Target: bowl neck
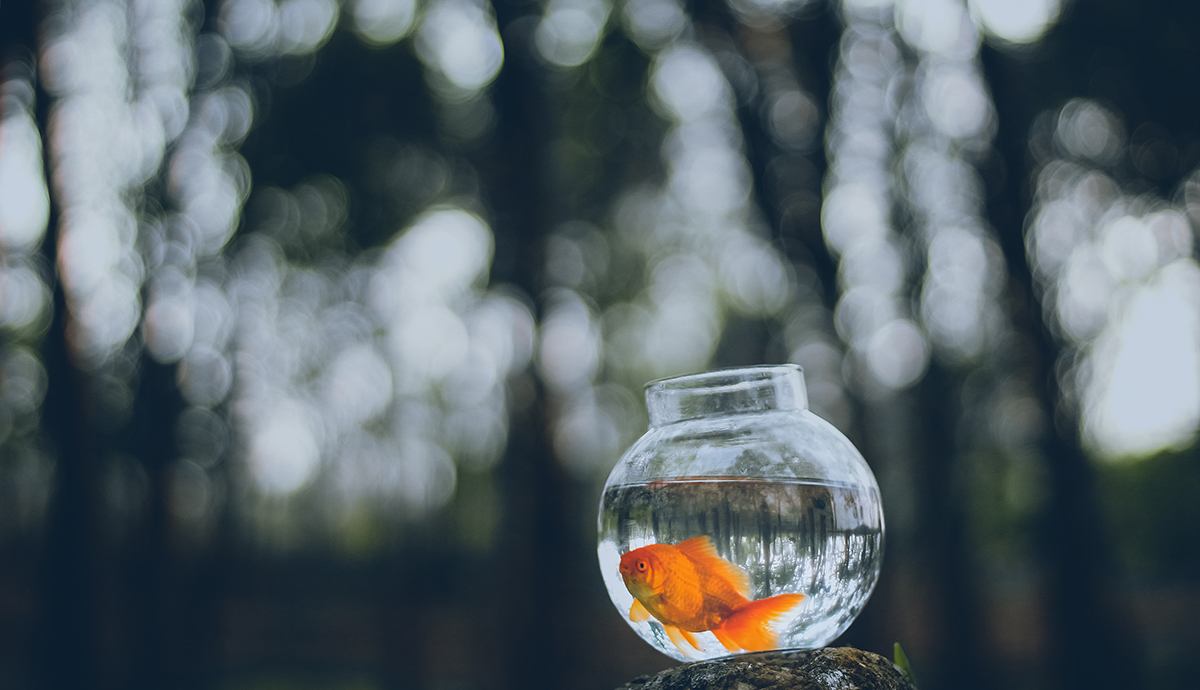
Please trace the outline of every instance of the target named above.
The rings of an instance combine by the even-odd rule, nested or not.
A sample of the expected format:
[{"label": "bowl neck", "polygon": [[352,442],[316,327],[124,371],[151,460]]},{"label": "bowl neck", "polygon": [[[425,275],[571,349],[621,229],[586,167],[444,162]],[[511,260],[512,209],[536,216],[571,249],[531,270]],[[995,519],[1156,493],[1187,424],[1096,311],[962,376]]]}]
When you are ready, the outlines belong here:
[{"label": "bowl neck", "polygon": [[645,392],[651,427],[659,427],[686,420],[781,410],[807,410],[807,395],[801,368],[797,365],[787,364],[722,370],[658,380],[647,384]]}]

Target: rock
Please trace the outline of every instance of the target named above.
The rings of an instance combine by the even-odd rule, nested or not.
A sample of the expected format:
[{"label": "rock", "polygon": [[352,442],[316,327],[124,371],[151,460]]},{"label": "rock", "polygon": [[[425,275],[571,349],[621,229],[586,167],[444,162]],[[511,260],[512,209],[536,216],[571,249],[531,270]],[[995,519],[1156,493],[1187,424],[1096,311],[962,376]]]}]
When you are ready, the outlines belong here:
[{"label": "rock", "polygon": [[853,648],[841,647],[789,653],[771,652],[747,654],[727,659],[690,663],[668,669],[654,675],[641,677],[622,686],[616,690],[917,690],[894,664],[883,656]]}]

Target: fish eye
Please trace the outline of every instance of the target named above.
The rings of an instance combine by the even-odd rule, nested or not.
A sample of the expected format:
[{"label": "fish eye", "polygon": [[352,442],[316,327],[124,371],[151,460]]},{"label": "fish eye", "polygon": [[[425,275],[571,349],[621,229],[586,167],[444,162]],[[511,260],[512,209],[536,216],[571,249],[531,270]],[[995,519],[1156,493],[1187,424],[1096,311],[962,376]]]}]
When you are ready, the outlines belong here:
[{"label": "fish eye", "polygon": [[637,569],[644,572],[647,567],[647,563],[643,560],[639,560],[636,565]]}]

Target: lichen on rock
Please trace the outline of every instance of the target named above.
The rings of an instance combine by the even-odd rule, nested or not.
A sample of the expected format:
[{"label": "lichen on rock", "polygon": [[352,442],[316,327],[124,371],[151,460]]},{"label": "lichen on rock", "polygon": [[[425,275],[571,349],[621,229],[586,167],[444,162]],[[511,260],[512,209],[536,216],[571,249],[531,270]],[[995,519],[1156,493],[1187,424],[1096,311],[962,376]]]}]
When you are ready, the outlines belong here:
[{"label": "lichen on rock", "polygon": [[641,677],[622,686],[616,690],[917,690],[895,665],[883,656],[854,648],[842,647],[798,652],[769,652],[739,655],[731,658],[680,665],[650,676]]}]

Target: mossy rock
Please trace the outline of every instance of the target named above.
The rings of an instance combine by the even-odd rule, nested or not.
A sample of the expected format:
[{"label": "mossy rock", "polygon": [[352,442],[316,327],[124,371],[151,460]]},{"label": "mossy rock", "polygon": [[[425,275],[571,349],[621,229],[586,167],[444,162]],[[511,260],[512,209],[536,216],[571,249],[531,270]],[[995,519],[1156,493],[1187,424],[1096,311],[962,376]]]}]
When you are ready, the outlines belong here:
[{"label": "mossy rock", "polygon": [[654,675],[641,677],[622,686],[616,690],[917,690],[897,667],[881,655],[853,648],[841,647],[789,653],[772,652],[748,654],[721,660],[690,663],[668,669]]}]

